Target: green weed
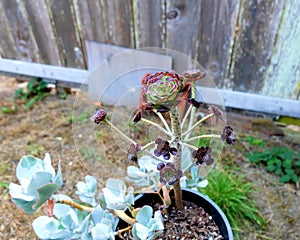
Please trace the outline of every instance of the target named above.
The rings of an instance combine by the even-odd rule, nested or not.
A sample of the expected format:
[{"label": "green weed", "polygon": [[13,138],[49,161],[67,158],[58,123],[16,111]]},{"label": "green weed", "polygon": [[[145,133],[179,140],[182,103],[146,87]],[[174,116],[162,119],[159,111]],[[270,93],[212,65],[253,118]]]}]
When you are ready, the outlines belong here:
[{"label": "green weed", "polygon": [[72,123],[79,122],[81,123],[85,123],[89,121],[90,117],[90,112],[84,112],[82,113],[78,116],[74,117],[73,114],[71,117],[70,115],[69,122]]},{"label": "green weed", "polygon": [[250,136],[246,136],[245,139],[248,143],[250,146],[255,146],[255,145],[260,147],[264,147],[265,146],[265,142],[261,139],[259,139],[255,137]]},{"label": "green weed", "polygon": [[199,189],[199,191],[209,196],[223,211],[229,220],[234,232],[235,238],[239,240],[239,231],[247,229],[250,225],[256,224],[263,228],[265,227],[265,221],[256,205],[256,203],[251,194],[255,190],[252,183],[246,180],[243,175],[239,175],[229,170],[228,171],[222,170],[213,170],[209,173],[208,178],[209,183],[207,187]]},{"label": "green weed", "polygon": [[262,152],[256,151],[252,153],[249,153],[246,155],[250,162],[261,165],[266,167],[269,172],[273,172],[280,177],[279,181],[283,183],[293,182],[297,183],[299,179],[300,169],[300,153],[297,154],[292,150],[285,147],[273,147]]},{"label": "green weed", "polygon": [[17,110],[18,109],[16,105],[14,105],[10,107],[6,106],[3,106],[1,109],[2,113],[8,114],[15,113]]},{"label": "green weed", "polygon": [[38,146],[36,145],[31,144],[27,147],[27,151],[30,155],[37,156],[41,155],[45,150],[43,146],[39,145]]},{"label": "green weed", "polygon": [[8,185],[9,186],[7,183],[0,181],[0,187],[5,188],[3,189],[8,189]]},{"label": "green weed", "polygon": [[44,99],[48,94],[50,91],[49,87],[48,89],[48,84],[41,79],[43,78],[35,78],[31,80],[27,85],[26,91],[22,91],[24,90],[20,88],[21,89],[16,90],[15,94],[15,98],[18,99],[20,99],[26,102],[25,105],[26,108],[31,108],[36,101],[40,101]]}]

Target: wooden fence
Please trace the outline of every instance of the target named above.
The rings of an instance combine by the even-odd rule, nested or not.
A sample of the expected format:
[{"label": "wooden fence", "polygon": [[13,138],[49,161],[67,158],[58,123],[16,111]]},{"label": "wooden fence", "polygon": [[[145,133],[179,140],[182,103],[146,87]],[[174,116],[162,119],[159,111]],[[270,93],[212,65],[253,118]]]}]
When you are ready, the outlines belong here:
[{"label": "wooden fence", "polygon": [[84,41],[89,40],[120,46],[132,48],[151,47],[158,47],[174,49],[190,56],[204,66],[213,77],[217,85],[220,89],[246,92],[289,99],[295,99],[299,98],[300,75],[300,1],[295,0],[144,0],[0,0],[0,53],[2,58],[19,60],[82,69],[86,69],[87,58]]}]

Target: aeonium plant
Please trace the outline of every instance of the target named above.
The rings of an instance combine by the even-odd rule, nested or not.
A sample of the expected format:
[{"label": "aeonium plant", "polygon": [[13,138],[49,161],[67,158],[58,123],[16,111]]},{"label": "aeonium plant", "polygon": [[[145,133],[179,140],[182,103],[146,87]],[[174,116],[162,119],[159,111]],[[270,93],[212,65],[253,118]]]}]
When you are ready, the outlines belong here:
[{"label": "aeonium plant", "polygon": [[[195,88],[195,81],[202,79],[206,73],[196,70],[186,72],[181,75],[174,71],[158,72],[146,74],[142,80],[140,94],[140,102],[138,110],[133,118],[134,125],[143,122],[160,130],[162,135],[143,145],[125,134],[113,124],[104,108],[97,109],[90,119],[96,124],[108,126],[128,143],[127,158],[135,164],[127,168],[128,180],[138,186],[153,190],[159,195],[164,206],[168,207],[172,204],[169,194],[171,189],[174,189],[175,205],[178,210],[183,210],[182,191],[180,187],[184,186],[197,189],[206,185],[207,181],[198,176],[198,167],[204,165],[212,165],[214,161],[213,150],[210,146],[199,144],[199,140],[216,138],[232,146],[235,141],[232,127],[225,124],[223,114],[219,108],[212,105],[207,107],[207,113],[197,118],[197,111],[202,105],[197,99]],[[97,194],[97,180],[91,176],[86,176],[85,182],[78,182],[76,194],[80,200],[74,200],[64,194],[54,194],[62,185],[63,182],[59,163],[57,174],[52,166],[50,157],[48,153],[43,160],[30,156],[23,156],[16,169],[19,185],[11,183],[9,187],[10,194],[13,202],[27,213],[34,213],[40,206],[45,205],[49,216],[41,216],[33,221],[33,228],[38,237],[42,239],[113,239],[117,236],[122,238],[130,236],[129,239],[155,239],[164,231],[164,223],[161,211],[147,205],[134,209],[134,200],[135,192],[132,186],[127,187],[122,180],[112,178],[108,179],[104,188]],[[209,120],[224,121],[223,131],[218,134],[191,134],[199,131],[199,127]],[[145,118],[147,112],[153,113],[162,122],[160,124]],[[128,223],[128,227],[121,229],[116,228],[116,217]],[[180,112],[185,109],[184,101],[190,104],[186,111]]]}]

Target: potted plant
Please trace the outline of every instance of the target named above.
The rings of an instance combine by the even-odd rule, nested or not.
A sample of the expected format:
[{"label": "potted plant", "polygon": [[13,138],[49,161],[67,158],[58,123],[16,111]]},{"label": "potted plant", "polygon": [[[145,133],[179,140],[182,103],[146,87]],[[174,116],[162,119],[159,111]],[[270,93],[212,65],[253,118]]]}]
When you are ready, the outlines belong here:
[{"label": "potted plant", "polygon": [[[30,156],[24,156],[17,167],[16,174],[21,186],[11,183],[9,187],[10,194],[14,203],[28,213],[33,213],[45,203],[50,216],[42,216],[33,221],[33,228],[40,239],[115,239],[115,237],[123,239],[154,239],[158,237],[162,239],[194,239],[233,239],[230,226],[223,212],[207,197],[198,192],[184,187],[197,188],[206,183],[199,175],[198,171],[201,166],[214,164],[213,149],[208,145],[201,145],[201,139],[218,139],[232,146],[235,140],[232,127],[225,124],[223,113],[218,107],[211,105],[206,108],[196,99],[195,81],[205,78],[205,73],[197,70],[183,72],[182,76],[174,71],[157,72],[145,75],[141,84],[139,107],[133,119],[134,125],[143,122],[160,130],[162,134],[146,144],[142,145],[113,125],[105,109],[100,107],[91,118],[94,123],[108,126],[128,143],[127,156],[135,165],[127,167],[128,180],[137,186],[144,187],[148,192],[136,197],[132,186],[127,187],[123,180],[111,178],[107,180],[106,185],[97,196],[97,180],[91,176],[86,176],[85,182],[78,182],[76,194],[80,197],[80,201],[73,200],[67,196],[54,193],[63,183],[59,164],[57,174],[52,166],[49,154],[43,160]],[[196,129],[208,121],[213,122],[224,121],[223,130],[218,134],[200,134]],[[156,122],[142,117],[149,112],[153,113],[162,123],[161,125]],[[206,109],[206,113],[197,118],[196,113],[199,108]],[[186,111],[185,101],[190,105]]]}]

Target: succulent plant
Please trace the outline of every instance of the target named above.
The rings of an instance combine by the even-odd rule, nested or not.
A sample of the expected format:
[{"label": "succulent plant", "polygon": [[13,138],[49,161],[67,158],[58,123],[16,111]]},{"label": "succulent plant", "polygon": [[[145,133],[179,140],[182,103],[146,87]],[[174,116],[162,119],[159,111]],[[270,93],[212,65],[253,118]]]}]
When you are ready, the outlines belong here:
[{"label": "succulent plant", "polygon": [[[207,186],[207,181],[198,176],[198,168],[202,165],[212,165],[214,161],[213,157],[213,149],[209,146],[194,146],[195,141],[204,138],[215,138],[223,141],[232,146],[235,142],[232,126],[225,125],[222,133],[190,136],[191,132],[212,117],[219,118],[225,121],[222,111],[217,106],[209,106],[202,118],[198,119],[194,118],[196,110],[205,105],[198,101],[193,86],[194,82],[206,76],[202,71],[186,71],[182,76],[174,71],[157,72],[145,75],[142,80],[141,87],[139,108],[133,120],[135,123],[142,121],[161,130],[165,137],[159,137],[143,145],[137,142],[119,129],[111,122],[107,112],[103,107],[95,111],[91,119],[96,124],[107,125],[128,143],[127,158],[136,165],[127,167],[128,181],[138,186],[144,187],[147,191],[161,189],[163,193],[162,199],[165,207],[171,204],[170,189],[174,189],[176,209],[183,210],[181,187],[186,186],[194,189]],[[78,181],[76,194],[81,201],[74,200],[64,195],[54,195],[55,191],[62,186],[62,178],[59,164],[57,175],[51,164],[50,154],[46,154],[44,160],[29,156],[23,156],[17,167],[17,177],[21,185],[11,183],[9,187],[10,194],[14,203],[28,213],[33,213],[43,204],[47,202],[48,216],[42,216],[33,221],[33,227],[39,238],[44,239],[114,239],[116,235],[120,236],[126,232],[131,232],[129,238],[144,240],[154,239],[160,235],[164,228],[162,216],[160,211],[154,211],[152,207],[147,205],[140,208],[134,208],[134,188],[125,184],[122,180],[113,178],[108,179],[105,186],[97,196],[97,179],[87,175],[84,182]],[[162,125],[143,118],[142,111],[152,111],[161,120]],[[188,109],[182,117],[176,105],[185,100],[190,104]],[[124,229],[116,229],[114,224],[117,217],[128,223],[128,227]],[[188,177],[183,175],[189,172]],[[168,119],[164,117],[168,114]]]}]

